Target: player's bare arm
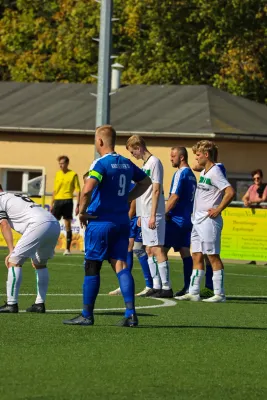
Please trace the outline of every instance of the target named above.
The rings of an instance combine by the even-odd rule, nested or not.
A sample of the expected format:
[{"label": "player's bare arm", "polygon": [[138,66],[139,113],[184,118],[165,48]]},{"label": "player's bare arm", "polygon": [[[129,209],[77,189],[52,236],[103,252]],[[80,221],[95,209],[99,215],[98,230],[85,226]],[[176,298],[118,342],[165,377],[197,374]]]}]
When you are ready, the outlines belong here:
[{"label": "player's bare arm", "polygon": [[80,197],[79,214],[79,218],[81,226],[82,227],[86,227],[89,219],[95,219],[98,217],[94,216],[91,216],[85,212],[91,200],[92,193],[94,189],[98,184],[97,180],[93,178],[88,178],[85,183],[82,190]]},{"label": "player's bare arm", "polygon": [[217,208],[210,209],[208,212],[210,218],[215,218],[230,204],[234,197],[235,196],[235,192],[231,185],[229,186],[224,189],[224,195],[221,202]]},{"label": "player's bare arm", "polygon": [[129,219],[132,219],[136,214],[136,200],[133,200],[130,204],[129,215]]},{"label": "player's bare arm", "polygon": [[136,182],[135,186],[129,193],[128,201],[131,202],[142,195],[142,194],[146,192],[146,191],[152,183],[150,178],[147,175],[144,179],[138,182]]},{"label": "player's bare arm", "polygon": [[79,191],[78,191],[76,193],[77,198],[77,202],[75,212],[76,217],[79,213],[79,209],[80,203],[81,192]]},{"label": "player's bare arm", "polygon": [[152,183],[153,190],[152,191],[152,203],[150,219],[148,225],[149,228],[151,229],[155,229],[156,227],[156,213],[157,211],[160,194],[161,189],[162,191],[161,184],[159,183]]},{"label": "player's bare arm", "polygon": [[13,236],[11,228],[7,220],[2,220],[0,226],[1,224],[1,231],[4,238],[6,242],[7,246],[9,250],[9,254],[6,258],[5,260],[5,264],[8,268],[8,260],[10,255],[14,248],[13,240]]},{"label": "player's bare arm", "polygon": [[167,201],[165,208],[166,215],[167,214],[176,206],[176,205],[179,200],[179,196],[176,194],[174,193],[173,192]]}]

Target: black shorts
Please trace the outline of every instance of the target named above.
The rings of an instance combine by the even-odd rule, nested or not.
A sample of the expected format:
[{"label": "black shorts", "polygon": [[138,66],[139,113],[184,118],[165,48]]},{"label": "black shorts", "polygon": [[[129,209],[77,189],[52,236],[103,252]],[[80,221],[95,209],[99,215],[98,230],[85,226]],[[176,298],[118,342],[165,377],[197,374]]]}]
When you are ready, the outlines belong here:
[{"label": "black shorts", "polygon": [[73,218],[73,201],[72,199],[69,199],[65,200],[55,200],[54,203],[52,213],[57,220],[60,220],[62,216],[64,218],[62,219],[72,220]]}]

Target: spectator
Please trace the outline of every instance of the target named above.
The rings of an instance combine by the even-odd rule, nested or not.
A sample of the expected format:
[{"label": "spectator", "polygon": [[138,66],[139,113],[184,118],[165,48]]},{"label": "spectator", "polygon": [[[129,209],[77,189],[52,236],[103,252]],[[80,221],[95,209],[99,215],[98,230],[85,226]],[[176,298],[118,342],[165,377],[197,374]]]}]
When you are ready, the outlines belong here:
[{"label": "spectator", "polygon": [[263,173],[261,169],[257,169],[253,171],[252,171],[251,175],[255,184],[251,185],[245,194],[242,199],[243,202],[246,207],[256,207],[260,205],[260,203],[265,202],[267,199],[267,185],[263,183]]},{"label": "spectator", "polygon": [[[267,185],[263,183],[263,173],[261,169],[257,169],[253,171],[252,171],[251,175],[255,184],[251,185],[245,194],[242,199],[243,202],[245,207],[252,207],[250,208],[260,207],[260,203],[265,202],[266,202],[267,198]],[[256,261],[253,260],[248,263],[256,265]]]}]

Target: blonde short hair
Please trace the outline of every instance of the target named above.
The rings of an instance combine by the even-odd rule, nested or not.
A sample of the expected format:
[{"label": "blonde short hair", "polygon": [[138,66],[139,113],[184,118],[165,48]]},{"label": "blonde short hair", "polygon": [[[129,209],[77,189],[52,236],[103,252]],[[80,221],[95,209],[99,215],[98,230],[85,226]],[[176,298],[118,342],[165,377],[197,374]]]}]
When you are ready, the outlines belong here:
[{"label": "blonde short hair", "polygon": [[116,132],[112,125],[103,125],[96,128],[96,135],[100,137],[104,142],[107,145],[113,147],[115,147],[116,139]]},{"label": "blonde short hair", "polygon": [[216,162],[218,157],[218,149],[217,145],[213,142],[208,140],[202,140],[198,142],[197,143],[197,144],[192,147],[192,150],[194,154],[197,152],[205,153],[207,152],[211,161]]},{"label": "blonde short hair", "polygon": [[133,135],[127,140],[126,144],[126,148],[127,150],[130,146],[131,147],[135,149],[138,147],[146,148],[146,144],[144,140],[141,136],[137,135]]}]

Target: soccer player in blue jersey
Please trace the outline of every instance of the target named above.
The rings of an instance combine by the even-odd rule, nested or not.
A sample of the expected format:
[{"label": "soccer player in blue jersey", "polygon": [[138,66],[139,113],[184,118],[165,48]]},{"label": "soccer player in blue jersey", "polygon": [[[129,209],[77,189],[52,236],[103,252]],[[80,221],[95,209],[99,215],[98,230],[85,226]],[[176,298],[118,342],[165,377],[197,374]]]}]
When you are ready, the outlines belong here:
[{"label": "soccer player in blue jersey", "polygon": [[[100,158],[95,160],[90,167],[89,176],[83,188],[80,199],[79,216],[81,225],[86,227],[85,236],[85,274],[83,286],[83,309],[81,315],[69,320],[64,321],[65,324],[74,325],[94,325],[94,304],[99,291],[100,283],[100,270],[104,260],[108,260],[117,275],[126,308],[125,315],[119,326],[132,327],[139,325],[135,310],[134,297],[134,281],[130,269],[126,267],[129,235],[129,202],[143,194],[151,184],[150,178],[128,159],[114,152],[116,137],[116,132],[112,126],[104,125],[96,129],[95,140],[96,151],[100,154]],[[135,187],[130,191],[131,180],[136,183]]]},{"label": "soccer player in blue jersey", "polygon": [[164,246],[167,253],[172,246],[175,252],[179,251],[183,261],[184,279],[184,285],[183,289],[176,293],[175,296],[181,296],[188,292],[190,283],[190,279],[192,272],[193,263],[190,251],[190,240],[192,228],[191,217],[193,208],[194,198],[197,183],[194,175],[188,164],[188,154],[185,147],[173,147],[171,150],[170,159],[173,167],[179,169],[174,173],[171,185],[169,198],[166,204],[166,221],[165,244]]},{"label": "soccer player in blue jersey", "polygon": [[[207,255],[204,255],[206,271],[205,276],[205,288],[203,288],[200,292],[200,297],[203,298],[208,298],[213,296],[214,294],[213,289],[214,291],[213,282],[213,272],[211,264]],[[223,163],[218,163],[218,149],[215,145],[214,150],[213,159],[216,164],[221,170],[221,171],[226,179],[227,178],[226,169]],[[196,172],[201,172],[203,169],[202,165],[201,167],[196,161],[192,167],[192,170]],[[193,154],[196,154],[197,149],[196,145],[192,147]]]}]

